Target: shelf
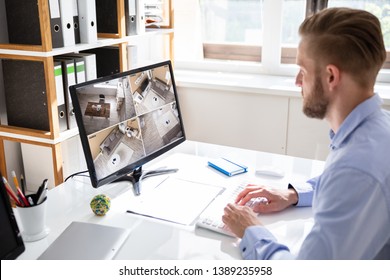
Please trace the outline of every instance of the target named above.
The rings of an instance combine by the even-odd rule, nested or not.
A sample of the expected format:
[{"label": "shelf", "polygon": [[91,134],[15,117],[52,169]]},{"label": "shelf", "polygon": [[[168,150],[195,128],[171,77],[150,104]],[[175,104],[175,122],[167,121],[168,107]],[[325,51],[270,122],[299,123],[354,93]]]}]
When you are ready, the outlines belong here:
[{"label": "shelf", "polygon": [[22,142],[28,141],[26,142],[42,143],[50,145],[53,145],[58,144],[68,139],[78,135],[79,133],[78,128],[74,128],[60,133],[59,137],[52,139],[23,134],[22,129],[20,133],[10,132],[4,131],[0,131],[0,137],[5,138],[11,139]]},{"label": "shelf", "polygon": [[[148,26],[144,33],[130,36],[126,36],[125,15],[125,2],[121,0],[116,0],[117,13],[118,30],[117,34],[105,33],[100,33],[100,35],[95,43],[79,43],[72,46],[68,46],[59,48],[52,48],[51,32],[50,27],[49,2],[46,0],[37,0],[38,8],[40,30],[42,39],[42,45],[31,45],[4,43],[0,43],[0,65],[3,60],[21,60],[37,62],[41,62],[43,66],[44,75],[38,75],[34,78],[34,82],[44,76],[45,80],[45,92],[42,85],[39,93],[41,92],[47,94],[47,102],[42,103],[48,106],[48,111],[49,129],[44,126],[35,126],[43,130],[0,124],[0,171],[7,175],[6,152],[4,142],[6,141],[23,143],[47,148],[51,151],[52,167],[43,167],[38,164],[35,167],[35,158],[31,160],[31,156],[27,156],[32,163],[32,167],[28,166],[31,175],[43,170],[55,180],[51,183],[57,185],[62,183],[65,173],[69,172],[69,168],[62,167],[68,163],[64,161],[69,160],[69,156],[62,157],[62,145],[65,141],[79,135],[79,131],[77,127],[62,132],[57,118],[58,114],[56,87],[54,72],[54,67],[56,56],[72,53],[77,53],[109,46],[114,46],[119,48],[119,71],[125,71],[129,69],[128,46],[133,42],[136,44],[144,38],[163,35],[166,37],[158,38],[164,41],[169,40],[169,58],[173,60],[173,36],[174,32],[172,19],[173,11],[171,1],[166,1],[170,17],[169,26],[164,26],[153,28]],[[10,155],[12,160],[19,155]],[[14,82],[14,84],[19,85],[19,80]],[[18,90],[16,92],[24,93],[24,91]],[[19,109],[19,102],[15,107]],[[23,112],[30,112],[29,108]],[[0,29],[7,28],[2,25]],[[22,73],[32,73],[27,71]],[[11,100],[15,100],[13,95]],[[36,127],[32,125],[28,127]],[[71,162],[68,166],[72,166]],[[64,143],[66,148],[67,143]]]},{"label": "shelf", "polygon": [[78,52],[90,49],[103,47],[118,44],[131,42],[133,40],[147,36],[151,36],[167,34],[173,34],[173,29],[157,28],[147,28],[145,33],[143,34],[128,36],[121,38],[99,38],[97,42],[93,44],[86,44],[82,43],[71,46],[61,48],[57,48],[47,52],[33,51],[20,50],[10,49],[0,49],[0,54],[13,55],[23,56],[46,57],[50,57],[74,52]]}]

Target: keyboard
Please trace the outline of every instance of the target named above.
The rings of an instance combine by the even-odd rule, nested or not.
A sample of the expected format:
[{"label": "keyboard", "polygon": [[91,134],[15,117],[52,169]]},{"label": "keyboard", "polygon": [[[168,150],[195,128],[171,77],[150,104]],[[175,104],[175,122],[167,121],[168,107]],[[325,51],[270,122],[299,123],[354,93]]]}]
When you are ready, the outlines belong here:
[{"label": "keyboard", "polygon": [[[229,203],[234,203],[237,196],[248,184],[247,182],[243,182],[233,187],[230,189],[226,189],[224,193],[214,200],[200,217],[196,223],[197,227],[203,228],[222,234],[233,237],[236,237],[224,223],[223,224],[222,217],[224,210],[225,206]],[[267,199],[263,197],[258,197],[247,202],[246,205],[252,208],[255,204],[260,203],[267,203]]]},{"label": "keyboard", "polygon": [[[218,197],[211,203],[205,211],[200,217],[196,223],[196,226],[203,228],[229,236],[236,237],[230,230],[222,221],[222,214],[223,216],[225,206],[229,203],[234,203],[237,196],[247,185],[247,182],[242,182],[242,183],[227,189]],[[246,205],[250,207],[256,202],[260,199],[256,199],[248,202]]]}]

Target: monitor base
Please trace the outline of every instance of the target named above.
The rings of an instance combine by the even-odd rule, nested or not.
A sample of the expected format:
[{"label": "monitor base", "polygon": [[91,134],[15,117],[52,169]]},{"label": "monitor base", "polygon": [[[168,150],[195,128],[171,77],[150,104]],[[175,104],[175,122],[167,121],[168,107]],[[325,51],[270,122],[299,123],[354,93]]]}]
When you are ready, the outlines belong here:
[{"label": "monitor base", "polygon": [[141,186],[141,181],[149,177],[173,173],[177,172],[179,170],[177,168],[169,169],[160,169],[145,171],[142,170],[142,166],[140,166],[131,173],[121,177],[114,181],[115,182],[126,181],[130,181],[133,185],[133,190],[135,195],[140,195],[141,191],[140,192]]}]

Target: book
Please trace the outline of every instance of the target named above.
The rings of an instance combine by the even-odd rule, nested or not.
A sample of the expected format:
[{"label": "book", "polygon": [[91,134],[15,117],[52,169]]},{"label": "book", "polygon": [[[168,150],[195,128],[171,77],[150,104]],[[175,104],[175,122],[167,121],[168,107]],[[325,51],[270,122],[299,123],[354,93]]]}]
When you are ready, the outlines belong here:
[{"label": "book", "polygon": [[219,171],[228,176],[232,176],[243,173],[247,172],[248,167],[244,165],[236,163],[232,161],[225,158],[218,158],[216,159],[212,159],[208,161],[208,165],[213,168]]}]

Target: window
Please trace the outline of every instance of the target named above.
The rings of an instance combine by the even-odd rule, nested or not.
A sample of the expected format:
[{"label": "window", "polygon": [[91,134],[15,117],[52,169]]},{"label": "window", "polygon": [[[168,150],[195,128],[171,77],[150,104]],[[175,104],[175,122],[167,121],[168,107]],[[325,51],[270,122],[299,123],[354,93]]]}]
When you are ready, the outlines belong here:
[{"label": "window", "polygon": [[262,21],[263,5],[263,0],[200,0],[200,5],[202,29],[202,34],[204,58],[249,61],[261,62],[262,31],[263,27]]},{"label": "window", "polygon": [[330,0],[327,7],[349,7],[361,9],[366,10],[377,16],[381,23],[382,31],[384,37],[384,41],[387,52],[387,58],[383,67],[383,68],[390,69],[390,2],[387,0],[344,0],[334,1]]},{"label": "window", "polygon": [[281,45],[282,46],[281,59],[281,63],[288,64],[295,64],[298,42],[299,44],[299,37],[298,30],[299,26],[305,17],[306,11],[306,0],[283,0],[282,26]]},{"label": "window", "polygon": [[[296,52],[299,41],[298,28],[306,16],[328,7],[342,6],[358,8],[368,10],[377,16],[381,21],[386,47],[388,51],[388,59],[383,68],[390,69],[390,4],[388,0],[269,0],[186,0],[184,1],[175,1],[175,65],[184,68],[207,70],[226,71],[230,69],[245,73],[256,73],[278,75],[295,75],[298,68],[295,66]],[[381,73],[379,81],[390,82],[390,70],[386,70]]]}]

